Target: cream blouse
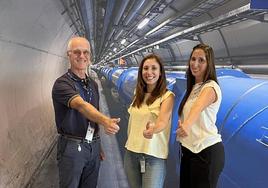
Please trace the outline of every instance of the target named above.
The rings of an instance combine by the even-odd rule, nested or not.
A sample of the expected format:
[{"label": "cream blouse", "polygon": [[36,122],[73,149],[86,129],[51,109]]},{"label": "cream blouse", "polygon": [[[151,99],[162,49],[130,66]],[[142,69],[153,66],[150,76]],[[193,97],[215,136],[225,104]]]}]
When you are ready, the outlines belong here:
[{"label": "cream blouse", "polygon": [[217,101],[210,105],[201,112],[200,116],[194,124],[190,128],[188,136],[180,139],[182,145],[190,150],[194,153],[198,153],[204,149],[210,146],[222,141],[221,136],[218,132],[218,130],[215,124],[216,120],[217,113],[219,109],[222,98],[221,90],[218,84],[215,81],[211,80],[206,83],[201,85],[199,84],[195,84],[190,95],[185,104],[183,110],[182,115],[182,119],[187,118],[189,114],[191,109],[198,97],[202,90],[209,87],[213,88],[215,90],[217,97]]},{"label": "cream blouse", "polygon": [[168,145],[170,133],[171,121],[171,117],[167,126],[163,131],[156,134],[154,134],[152,139],[148,139],[144,138],[143,133],[146,127],[147,121],[156,122],[159,115],[161,103],[167,99],[171,95],[175,95],[171,91],[167,91],[163,96],[158,98],[149,106],[145,103],[142,104],[140,108],[134,107],[131,104],[128,110],[129,114],[130,114],[128,126],[128,138],[125,147],[130,151],[138,153],[142,153],[150,155],[159,158],[166,159],[168,155]]}]

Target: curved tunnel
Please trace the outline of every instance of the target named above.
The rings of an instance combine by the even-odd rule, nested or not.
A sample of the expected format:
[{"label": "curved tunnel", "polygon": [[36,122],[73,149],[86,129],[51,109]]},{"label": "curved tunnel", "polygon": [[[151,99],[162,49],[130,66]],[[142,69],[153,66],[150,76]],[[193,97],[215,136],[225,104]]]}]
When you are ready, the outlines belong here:
[{"label": "curved tunnel", "polygon": [[[14,188],[27,186],[32,176],[38,169],[54,146],[56,133],[51,95],[52,86],[56,78],[63,74],[69,66],[65,53],[68,40],[74,35],[87,36],[90,41],[94,55],[93,62],[102,60],[97,55],[109,56],[109,63],[115,64],[113,54],[109,55],[116,45],[121,44],[114,38],[121,39],[130,36],[127,43],[122,47],[127,49],[126,54],[134,45],[133,51],[148,44],[152,39],[159,40],[171,36],[182,30],[187,31],[200,27],[193,35],[179,36],[176,40],[151,47],[125,57],[130,66],[136,66],[145,55],[152,52],[160,55],[168,65],[184,67],[192,47],[199,42],[205,42],[214,47],[219,65],[238,67],[251,74],[263,74],[267,79],[267,53],[268,47],[267,28],[267,12],[246,11],[236,15],[234,21],[229,18],[218,22],[220,28],[214,30],[210,24],[207,28],[202,28],[209,21],[217,21],[218,17],[230,12],[235,13],[249,3],[249,0],[213,0],[209,1],[195,0],[138,1],[135,5],[132,1],[116,1],[109,3],[104,0],[99,1],[51,0],[0,0],[0,47],[1,51],[0,66],[1,73],[0,78],[1,87],[0,92],[0,187]],[[223,102],[219,112],[217,125],[222,134],[226,150],[226,164],[220,183],[220,187],[267,187],[268,130],[267,119],[267,94],[268,88],[267,80],[251,78],[242,72],[231,70],[218,70],[220,84],[223,90]],[[137,75],[137,68],[133,67],[118,72],[116,68],[108,75],[110,68],[102,69],[106,78],[116,85],[123,104],[130,104]],[[185,78],[183,73],[177,71],[168,73],[168,87],[176,93],[176,103],[173,116],[173,131],[177,120],[176,112],[180,98],[184,91]],[[109,26],[105,26],[105,32],[99,30],[104,27],[102,23],[96,24],[96,19],[99,23],[105,15],[103,11],[110,8],[111,4],[116,8],[120,4],[120,12],[115,8],[109,14],[111,19]],[[145,16],[148,9],[148,16],[156,19],[142,31],[133,29]],[[173,160],[178,161],[179,152],[176,147],[174,134],[172,134],[170,144]],[[170,22],[146,39],[145,34],[165,22]],[[125,30],[117,24],[124,23],[123,18],[131,18]],[[93,18],[87,20],[73,17],[78,15],[87,16]],[[178,168],[179,163],[175,163],[175,176],[179,175]],[[139,7],[139,3],[143,5],[139,9],[135,9],[135,16],[131,8]],[[181,17],[187,18],[184,26],[180,21]],[[78,12],[73,11],[77,4],[81,5]],[[122,55],[117,50],[118,58]],[[140,35],[141,41],[136,41]],[[110,20],[106,18],[105,24]],[[95,3],[96,7],[90,4]]]}]

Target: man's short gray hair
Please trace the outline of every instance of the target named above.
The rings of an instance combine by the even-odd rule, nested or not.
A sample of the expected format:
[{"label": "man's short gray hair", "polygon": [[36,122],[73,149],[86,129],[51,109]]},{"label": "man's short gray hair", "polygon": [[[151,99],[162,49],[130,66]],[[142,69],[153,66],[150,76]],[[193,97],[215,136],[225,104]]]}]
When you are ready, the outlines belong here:
[{"label": "man's short gray hair", "polygon": [[89,47],[90,52],[91,50],[90,43],[89,42],[86,38],[77,36],[73,37],[69,40],[67,47],[67,51],[70,51],[72,48],[72,44],[74,40],[83,40],[87,42]]}]

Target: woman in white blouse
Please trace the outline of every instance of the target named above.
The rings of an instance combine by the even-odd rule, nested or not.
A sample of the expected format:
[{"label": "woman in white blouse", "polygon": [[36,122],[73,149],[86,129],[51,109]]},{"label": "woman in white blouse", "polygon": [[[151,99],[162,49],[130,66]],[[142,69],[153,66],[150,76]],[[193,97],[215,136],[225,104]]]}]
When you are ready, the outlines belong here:
[{"label": "woman in white blouse", "polygon": [[182,147],[182,154],[180,176],[180,188],[216,188],[219,176],[224,166],[224,148],[222,142],[221,136],[218,132],[216,125],[215,125],[217,113],[222,99],[221,92],[216,76],[213,49],[207,45],[203,44],[199,44],[193,48],[188,64],[187,77],[187,86],[186,93],[179,107],[179,115],[180,119],[178,125],[177,135]]}]

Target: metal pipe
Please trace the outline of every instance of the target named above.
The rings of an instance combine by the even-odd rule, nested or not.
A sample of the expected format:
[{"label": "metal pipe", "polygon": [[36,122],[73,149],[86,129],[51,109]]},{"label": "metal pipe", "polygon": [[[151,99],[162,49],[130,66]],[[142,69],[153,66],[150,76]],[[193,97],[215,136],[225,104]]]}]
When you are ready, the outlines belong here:
[{"label": "metal pipe", "polygon": [[136,1],[132,9],[133,11],[130,13],[128,15],[125,19],[124,21],[124,25],[128,25],[132,20],[134,17],[135,19],[135,13],[136,15],[141,8],[143,4],[144,6],[145,0],[138,0],[140,1]]},{"label": "metal pipe", "polygon": [[125,11],[126,8],[129,2],[129,0],[123,0],[122,2],[121,0],[120,6],[118,10],[118,14],[117,12],[116,16],[114,20],[114,24],[117,25],[118,25],[119,21],[122,20],[122,16]]}]

